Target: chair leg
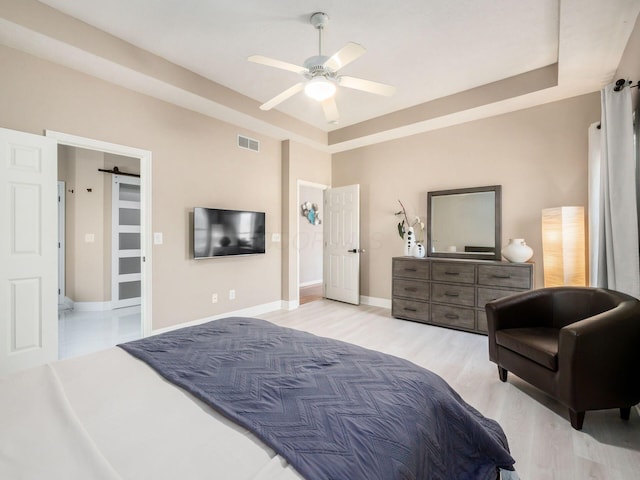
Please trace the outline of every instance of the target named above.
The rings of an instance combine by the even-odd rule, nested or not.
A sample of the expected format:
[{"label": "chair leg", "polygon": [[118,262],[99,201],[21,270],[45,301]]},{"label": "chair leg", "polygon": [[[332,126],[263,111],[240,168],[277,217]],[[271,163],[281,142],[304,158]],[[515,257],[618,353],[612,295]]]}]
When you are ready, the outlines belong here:
[{"label": "chair leg", "polygon": [[498,365],[499,377],[502,382],[506,382],[507,380],[508,372],[509,371],[504,368],[499,366]]},{"label": "chair leg", "polygon": [[629,420],[630,416],[631,407],[621,407],[620,410],[620,418],[624,420]]},{"label": "chair leg", "polygon": [[570,409],[569,411],[570,415],[570,419],[572,427],[577,430],[582,430],[585,415],[585,411],[577,412]]}]

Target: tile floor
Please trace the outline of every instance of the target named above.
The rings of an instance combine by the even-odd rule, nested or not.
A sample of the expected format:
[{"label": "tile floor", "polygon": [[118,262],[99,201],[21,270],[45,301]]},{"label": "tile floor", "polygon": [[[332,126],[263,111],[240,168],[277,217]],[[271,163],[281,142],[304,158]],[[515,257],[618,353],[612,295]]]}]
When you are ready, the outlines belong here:
[{"label": "tile floor", "polygon": [[141,306],[134,306],[106,311],[89,311],[59,310],[59,359],[74,357],[108,348],[120,343],[141,338]]}]

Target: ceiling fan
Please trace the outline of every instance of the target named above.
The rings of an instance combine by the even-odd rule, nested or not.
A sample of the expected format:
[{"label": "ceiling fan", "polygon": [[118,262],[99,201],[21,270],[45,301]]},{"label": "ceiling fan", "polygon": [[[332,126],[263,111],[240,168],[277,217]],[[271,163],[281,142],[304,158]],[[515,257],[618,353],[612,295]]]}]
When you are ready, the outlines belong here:
[{"label": "ceiling fan", "polygon": [[310,23],[319,31],[319,51],[317,55],[308,58],[301,66],[259,55],[248,56],[248,61],[298,73],[304,77],[305,81],[300,82],[284,91],[260,106],[260,110],[269,110],[303,90],[307,96],[322,103],[323,110],[328,123],[337,123],[339,115],[334,95],[338,86],[359,90],[380,95],[389,96],[394,95],[395,87],[376,82],[339,74],[340,69],[357,59],[367,51],[364,47],[351,41],[330,57],[322,55],[322,33],[329,20],[328,14],[321,12],[317,12],[310,16]]}]

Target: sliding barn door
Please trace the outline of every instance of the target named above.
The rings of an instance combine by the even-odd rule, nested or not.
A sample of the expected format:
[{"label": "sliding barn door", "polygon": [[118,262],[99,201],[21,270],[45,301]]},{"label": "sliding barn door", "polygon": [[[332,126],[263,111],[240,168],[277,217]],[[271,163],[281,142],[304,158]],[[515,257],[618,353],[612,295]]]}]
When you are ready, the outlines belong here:
[{"label": "sliding barn door", "polygon": [[328,298],[358,305],[360,301],[360,221],[359,184],[342,187],[326,189],[324,193],[324,206],[325,212],[324,231],[324,277],[325,297]]},{"label": "sliding barn door", "polygon": [[140,221],[141,217],[140,178],[114,174],[112,181],[112,308],[119,308],[141,304],[141,230]]},{"label": "sliding barn door", "polygon": [[44,137],[0,128],[0,375],[53,361],[58,357],[58,327],[57,304],[58,279],[57,218],[57,141]]}]

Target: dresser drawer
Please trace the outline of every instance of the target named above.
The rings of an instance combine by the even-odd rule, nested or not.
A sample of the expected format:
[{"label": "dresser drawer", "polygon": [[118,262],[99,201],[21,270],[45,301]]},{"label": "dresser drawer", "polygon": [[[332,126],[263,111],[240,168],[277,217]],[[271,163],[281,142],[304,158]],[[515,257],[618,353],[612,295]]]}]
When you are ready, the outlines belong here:
[{"label": "dresser drawer", "polygon": [[443,305],[432,305],[431,318],[432,322],[440,324],[473,330],[475,327],[475,311],[471,309],[455,307],[451,307]]},{"label": "dresser drawer", "polygon": [[414,280],[396,279],[393,280],[393,296],[405,297],[416,300],[429,300],[430,297],[429,292],[429,282],[421,282]]},{"label": "dresser drawer", "polygon": [[415,260],[394,260],[393,265],[393,277],[400,277],[413,278],[417,279],[426,280],[430,279],[429,272],[430,263],[425,261]]},{"label": "dresser drawer", "polygon": [[493,288],[485,287],[478,287],[477,292],[477,302],[476,306],[480,308],[484,308],[486,304],[491,301],[511,295],[515,293],[521,292],[521,290],[510,290]]},{"label": "dresser drawer", "polygon": [[434,262],[432,268],[432,279],[437,281],[475,284],[475,265],[472,264],[440,262]]},{"label": "dresser drawer", "polygon": [[486,333],[488,332],[488,326],[486,312],[482,310],[483,311],[479,310],[476,313],[477,320],[476,323],[476,329],[481,332]]},{"label": "dresser drawer", "polygon": [[478,265],[478,284],[482,285],[504,287],[523,289],[528,289],[532,288],[531,281],[531,273],[532,271],[530,266],[489,265]]},{"label": "dresser drawer", "polygon": [[438,302],[466,306],[475,306],[475,295],[473,286],[469,286],[448,284],[432,283],[432,287],[431,298],[433,302]]},{"label": "dresser drawer", "polygon": [[394,298],[392,302],[392,316],[422,321],[427,322],[429,319],[429,310],[430,304],[422,302],[404,299]]}]

